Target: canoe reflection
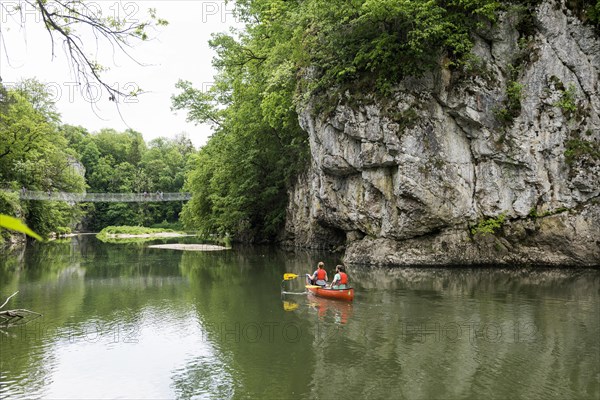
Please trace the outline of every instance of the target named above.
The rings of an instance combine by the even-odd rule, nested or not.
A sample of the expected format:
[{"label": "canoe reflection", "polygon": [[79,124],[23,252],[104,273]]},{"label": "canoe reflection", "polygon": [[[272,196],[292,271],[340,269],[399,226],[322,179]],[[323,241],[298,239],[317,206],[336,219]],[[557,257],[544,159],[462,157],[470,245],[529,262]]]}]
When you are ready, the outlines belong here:
[{"label": "canoe reflection", "polygon": [[335,322],[346,324],[352,315],[353,309],[352,303],[345,302],[317,297],[309,294],[307,298],[308,303],[311,308],[317,311],[317,316],[321,319],[325,318],[329,316],[334,318]]}]

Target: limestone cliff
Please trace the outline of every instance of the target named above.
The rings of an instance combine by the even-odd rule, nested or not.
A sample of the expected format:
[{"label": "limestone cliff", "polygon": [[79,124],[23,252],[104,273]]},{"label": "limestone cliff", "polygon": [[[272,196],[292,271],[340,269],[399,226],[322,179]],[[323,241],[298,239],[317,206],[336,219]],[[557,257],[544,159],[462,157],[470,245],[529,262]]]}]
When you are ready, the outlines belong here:
[{"label": "limestone cliff", "polygon": [[451,71],[444,67],[420,77],[403,80],[384,101],[368,94],[359,99],[348,93],[341,95],[332,112],[317,112],[314,99],[300,110],[300,124],[310,135],[311,165],[290,194],[286,232],[287,242],[296,246],[325,247],[345,246],[345,262],[398,265],[414,264],[431,265],[490,264],[600,265],[600,39],[596,31],[576,17],[562,2],[543,1],[527,19],[517,11],[503,12],[496,23],[475,33],[473,70]]}]

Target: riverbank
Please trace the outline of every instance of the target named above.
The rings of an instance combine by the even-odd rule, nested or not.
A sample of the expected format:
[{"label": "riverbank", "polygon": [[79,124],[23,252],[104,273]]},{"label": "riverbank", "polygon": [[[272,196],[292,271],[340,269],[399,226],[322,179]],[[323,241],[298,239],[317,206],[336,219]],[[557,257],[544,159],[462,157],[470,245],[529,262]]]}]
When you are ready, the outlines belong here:
[{"label": "riverbank", "polygon": [[169,238],[178,237],[195,236],[191,234],[182,233],[178,232],[155,232],[157,233],[133,234],[108,234],[102,235],[108,238],[124,239],[133,238]]},{"label": "riverbank", "polygon": [[230,249],[231,248],[222,246],[210,244],[161,244],[159,245],[151,245],[147,247],[151,248],[168,249],[186,251],[221,251]]}]

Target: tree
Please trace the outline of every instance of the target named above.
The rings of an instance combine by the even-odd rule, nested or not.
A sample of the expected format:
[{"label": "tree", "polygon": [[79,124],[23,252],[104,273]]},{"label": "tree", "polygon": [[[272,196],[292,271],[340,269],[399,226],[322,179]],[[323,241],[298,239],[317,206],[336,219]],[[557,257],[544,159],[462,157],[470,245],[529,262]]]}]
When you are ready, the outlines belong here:
[{"label": "tree", "polygon": [[[68,148],[68,142],[60,133],[56,124],[52,119],[51,107],[36,107],[36,103],[30,99],[31,93],[37,93],[44,99],[44,92],[14,89],[5,92],[5,105],[0,113],[0,179],[5,184],[17,189],[24,187],[30,190],[56,190],[74,192],[82,192],[85,184],[84,177],[71,167],[77,159],[76,151]],[[31,201],[17,207],[11,199],[3,195],[0,204],[0,212],[17,214],[22,213],[29,226],[41,235],[45,235],[63,226],[68,226],[76,220],[80,214],[80,208],[57,202],[41,202]],[[40,89],[36,86],[23,85]]]},{"label": "tree", "polygon": [[59,133],[67,139],[69,147],[75,150],[79,155],[83,155],[87,146],[91,143],[90,133],[84,127],[65,124],[59,126]]},{"label": "tree", "polygon": [[17,181],[42,190],[46,190],[51,187],[67,187],[78,192],[82,186],[82,181],[76,181],[69,182],[68,174],[69,156],[75,157],[76,152],[67,150],[67,141],[59,132],[57,126],[52,119],[53,111],[45,108],[37,109],[35,105],[29,98],[30,93],[19,89],[7,91],[8,104],[4,112],[0,112],[0,175],[5,182]]},{"label": "tree", "polygon": [[[51,2],[44,0],[22,0],[18,2],[6,2],[0,3],[0,11],[4,18],[9,17],[21,28],[25,28],[27,21],[31,18],[32,12],[37,13],[50,37],[51,41],[51,53],[53,58],[57,47],[63,48],[70,62],[72,71],[77,83],[91,90],[90,82],[97,82],[109,93],[110,99],[116,102],[120,97],[134,95],[138,93],[124,93],[118,88],[114,88],[102,79],[102,72],[106,69],[91,56],[84,42],[86,35],[95,39],[98,44],[104,44],[116,51],[124,53],[127,57],[132,58],[129,51],[136,41],[143,41],[149,39],[148,30],[157,26],[166,26],[168,21],[158,18],[154,9],[149,9],[147,19],[141,21],[136,18],[132,18],[125,12],[103,13],[98,4],[91,1],[81,0],[55,0]],[[0,46],[6,49],[2,34],[6,21],[0,27]]]},{"label": "tree", "polygon": [[47,122],[55,124],[60,120],[60,116],[57,110],[54,102],[46,86],[41,82],[33,78],[23,79],[14,86],[13,90],[25,97],[37,112],[44,116]]},{"label": "tree", "polygon": [[217,54],[213,64],[219,72],[209,92],[202,92],[183,80],[176,85],[180,92],[172,98],[173,108],[187,110],[189,121],[213,123],[215,133],[196,158],[194,171],[188,176],[186,187],[195,194],[182,213],[186,225],[214,233],[230,233],[239,239],[273,240],[283,225],[288,190],[298,173],[308,166],[308,142],[306,133],[300,129],[296,107],[306,104],[307,99],[316,99],[317,113],[333,109],[340,99],[366,92],[385,96],[404,76],[421,74],[437,65],[444,56],[456,66],[466,62],[473,43],[469,34],[479,23],[492,20],[500,4],[494,0],[422,0],[408,1],[386,0],[311,0],[301,1],[261,0],[237,0],[236,12],[246,26],[242,33],[215,35],[209,43]]},{"label": "tree", "polygon": [[[36,111],[32,104],[22,94],[15,92],[8,93],[9,104],[4,113],[0,114],[0,160],[4,160],[6,167],[12,162],[24,158],[27,152],[37,150],[43,149],[43,139],[52,133],[53,126],[47,122],[45,116]],[[5,177],[10,174],[10,170],[4,170]]]},{"label": "tree", "polygon": [[134,166],[137,166],[140,162],[142,158],[142,154],[146,151],[146,147],[141,133],[131,130],[127,130],[127,132],[131,138],[131,142],[129,146],[127,161]]},{"label": "tree", "polygon": [[241,16],[248,21],[262,21],[249,23],[245,33],[236,36],[223,34],[215,35],[209,44],[218,53],[214,63],[219,72],[214,85],[209,92],[201,92],[182,80],[177,86],[182,92],[173,97],[173,108],[187,110],[189,119],[198,122],[211,122],[216,132],[194,160],[195,170],[188,176],[186,188],[194,193],[193,199],[186,205],[182,214],[184,223],[191,228],[201,229],[207,233],[230,234],[237,240],[252,241],[274,240],[283,225],[287,200],[287,191],[296,174],[307,165],[307,135],[299,127],[293,96],[296,86],[297,67],[285,55],[295,54],[294,26],[282,18],[298,8],[297,2],[239,2]]},{"label": "tree", "polygon": [[[189,138],[179,134],[175,139],[159,138],[146,144],[141,134],[132,130],[120,132],[110,129],[104,129],[96,133],[85,135],[71,127],[64,130],[81,151],[80,157],[85,167],[89,192],[103,192],[148,193],[155,197],[156,192],[181,192],[188,166],[188,160],[195,150]],[[99,230],[109,225],[151,225],[166,221],[171,223],[177,221],[182,205],[176,202],[145,202],[143,203],[95,203],[89,206],[85,222],[88,229]]]}]

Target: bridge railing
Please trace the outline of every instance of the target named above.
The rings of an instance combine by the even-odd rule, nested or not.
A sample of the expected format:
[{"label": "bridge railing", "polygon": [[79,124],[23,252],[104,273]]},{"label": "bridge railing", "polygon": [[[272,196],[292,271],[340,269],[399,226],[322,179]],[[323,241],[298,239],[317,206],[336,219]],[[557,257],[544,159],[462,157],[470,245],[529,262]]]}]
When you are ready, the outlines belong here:
[{"label": "bridge railing", "polygon": [[48,192],[24,190],[19,190],[19,198],[23,200],[57,201],[74,202],[74,203],[81,202],[155,202],[178,201],[186,201],[191,199],[191,193],[184,192],[170,193],[80,193],[58,192]]}]

